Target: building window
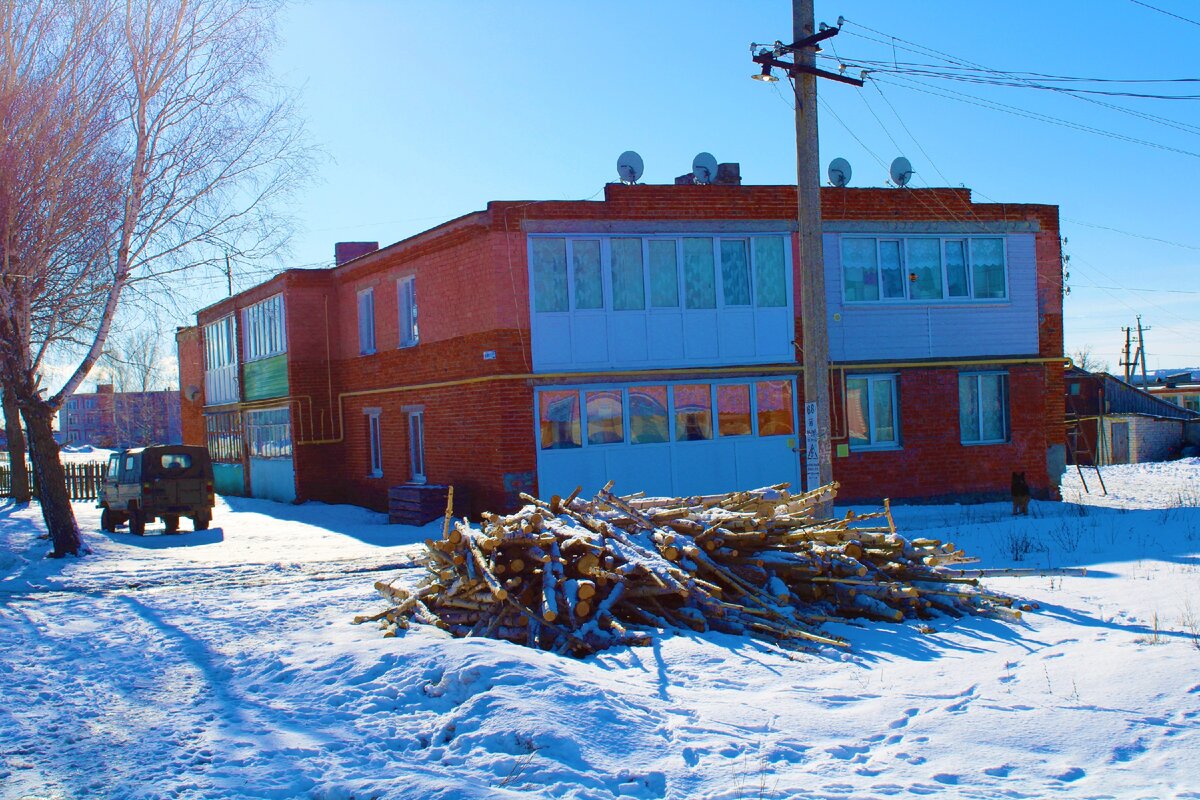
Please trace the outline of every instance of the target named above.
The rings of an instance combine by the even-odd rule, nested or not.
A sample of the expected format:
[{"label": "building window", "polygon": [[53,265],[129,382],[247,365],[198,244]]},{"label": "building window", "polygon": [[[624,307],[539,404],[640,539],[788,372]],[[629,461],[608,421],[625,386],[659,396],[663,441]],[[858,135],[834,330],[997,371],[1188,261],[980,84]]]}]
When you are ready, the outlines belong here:
[{"label": "building window", "polygon": [[961,441],[965,444],[983,444],[1007,442],[1010,435],[1008,392],[1008,375],[1002,372],[986,372],[982,373],[964,373],[959,376],[959,407]]},{"label": "building window", "polygon": [[719,384],[716,389],[718,432],[721,437],[738,436],[747,436],[752,434],[752,424],[750,390],[749,384]]},{"label": "building window", "polygon": [[535,310],[539,312],[564,312],[568,310],[568,297],[566,267],[566,240],[561,238],[534,238],[532,242],[532,267]]},{"label": "building window", "polygon": [[985,300],[1005,299],[1007,295],[1005,244],[1002,237],[924,237],[884,238],[848,236],[841,238],[841,258],[844,300],[849,303],[894,301]]},{"label": "building window", "polygon": [[759,436],[793,435],[795,429],[793,408],[794,408],[792,385],[791,381],[760,381],[755,384],[758,430]]},{"label": "building window", "polygon": [[417,308],[417,302],[415,290],[415,276],[409,276],[398,281],[399,347],[410,347],[415,345],[419,342]]},{"label": "building window", "polygon": [[367,420],[367,435],[369,455],[369,467],[370,471],[368,477],[379,478],[383,476],[381,435],[380,426],[381,410],[377,408],[363,409]]},{"label": "building window", "polygon": [[373,288],[362,289],[357,293],[359,349],[360,355],[367,355],[375,353],[375,329]]},{"label": "building window", "polygon": [[411,472],[411,482],[416,483],[426,483],[426,471],[424,457],[424,428],[423,421],[424,411],[415,411],[408,414],[410,466]]},{"label": "building window", "polygon": [[578,390],[547,390],[539,393],[539,410],[540,444],[541,449],[558,449],[577,448],[582,446],[579,394]]},{"label": "building window", "polygon": [[592,239],[571,241],[575,306],[576,310],[604,309],[604,296],[601,264],[600,241]]},{"label": "building window", "polygon": [[293,454],[290,420],[290,410],[286,407],[280,408],[249,411],[245,412],[245,421],[250,457],[261,459],[291,459]]},{"label": "building window", "polygon": [[224,463],[242,463],[242,432],[240,415],[235,412],[208,415],[205,416],[207,443],[207,447],[213,461]]},{"label": "building window", "polygon": [[712,423],[712,401],[710,384],[683,384],[674,386],[673,392],[675,419],[675,441],[686,441],[707,440],[713,438]]},{"label": "building window", "polygon": [[613,305],[614,310],[643,310],[645,306],[645,297],[642,240],[635,238],[618,238],[611,240],[611,266]]},{"label": "building window", "polygon": [[624,431],[622,391],[617,388],[585,392],[585,404],[587,415],[587,440],[589,445],[619,443],[624,442]]},{"label": "building window", "polygon": [[245,360],[250,361],[274,356],[286,352],[286,339],[283,294],[278,294],[246,308],[243,312],[243,327],[245,342]]},{"label": "building window", "polygon": [[863,376],[848,376],[846,380],[846,414],[850,448],[856,450],[894,448],[899,446],[897,415],[897,379],[895,375],[867,375]]},{"label": "building window", "polygon": [[664,443],[669,441],[669,429],[667,387],[663,385],[630,387],[628,391],[629,397],[630,438],[631,444]]}]

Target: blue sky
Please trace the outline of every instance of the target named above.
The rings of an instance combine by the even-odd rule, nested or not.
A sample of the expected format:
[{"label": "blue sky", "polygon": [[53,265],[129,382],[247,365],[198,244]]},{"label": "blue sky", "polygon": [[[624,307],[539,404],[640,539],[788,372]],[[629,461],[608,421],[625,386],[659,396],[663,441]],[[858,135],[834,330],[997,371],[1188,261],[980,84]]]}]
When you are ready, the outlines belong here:
[{"label": "blue sky", "polygon": [[[299,198],[299,231],[287,265],[311,266],[330,262],[335,240],[373,240],[388,244],[498,199],[584,199],[599,196],[623,150],[636,149],[647,164],[643,182],[668,183],[687,170],[700,150],[740,164],[744,183],[767,184],[795,182],[794,127],[788,92],[751,80],[750,43],[790,38],[791,5],[787,0],[740,2],[372,2],[311,0],[286,11],[274,64],[284,82],[299,88],[312,134],[329,155],[316,184]],[[822,165],[841,155],[854,165],[853,186],[884,186],[887,162],[903,153],[915,166],[914,186],[967,186],[979,201],[1059,204],[1070,262],[1070,294],[1065,300],[1067,351],[1088,346],[1116,372],[1123,327],[1144,317],[1149,368],[1200,365],[1200,241],[1193,193],[1200,155],[1200,102],[1095,98],[1172,121],[1170,126],[1055,92],[981,86],[921,78],[926,87],[884,74],[864,89],[822,82],[820,116]],[[998,70],[1092,77],[1157,78],[1200,76],[1200,27],[1127,0],[1033,2],[817,0],[818,21],[850,20],[824,53],[842,58],[934,63],[903,48],[913,43]],[[951,90],[1155,144],[1159,147],[1083,132],[929,93]],[[1200,20],[1200,8],[1181,0],[1147,0],[1158,8]],[[1200,94],[1200,83],[1140,86],[1140,91]]]}]

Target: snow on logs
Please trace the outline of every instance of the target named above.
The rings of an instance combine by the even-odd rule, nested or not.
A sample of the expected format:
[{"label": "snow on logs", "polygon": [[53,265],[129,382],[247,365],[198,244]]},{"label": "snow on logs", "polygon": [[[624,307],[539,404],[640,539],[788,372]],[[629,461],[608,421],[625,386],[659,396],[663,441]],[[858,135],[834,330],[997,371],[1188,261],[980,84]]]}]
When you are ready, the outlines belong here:
[{"label": "snow on logs", "polygon": [[443,628],[456,636],[486,636],[580,656],[616,645],[646,645],[655,632],[671,629],[712,630],[798,645],[846,647],[845,641],[820,631],[820,623],[852,618],[896,622],[909,618],[986,613],[1020,616],[1012,598],[980,590],[978,579],[946,566],[973,561],[953,545],[930,539],[907,539],[897,533],[886,500],[882,511],[829,520],[814,517],[817,502],[835,497],[836,482],[805,494],[791,495],[784,484],[751,491],[692,497],[654,498],[612,495],[610,483],[590,501],[554,496],[548,503],[523,493],[527,505],[513,515],[485,514],[479,527],[450,519],[450,499],[441,540],[426,540],[422,561],[428,573],[414,590],[379,581],[375,587],[392,606],[379,614],[356,618],[356,622],[378,620],[390,636],[414,621]]}]

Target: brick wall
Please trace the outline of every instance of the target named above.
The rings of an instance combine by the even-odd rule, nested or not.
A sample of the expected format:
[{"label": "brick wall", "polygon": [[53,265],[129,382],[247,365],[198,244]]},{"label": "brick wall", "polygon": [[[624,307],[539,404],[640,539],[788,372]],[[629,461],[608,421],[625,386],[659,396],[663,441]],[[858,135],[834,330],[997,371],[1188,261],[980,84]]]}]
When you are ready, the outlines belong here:
[{"label": "brick wall", "polygon": [[[206,433],[204,420],[202,414],[204,403],[204,375],[202,330],[198,326],[178,328],[176,335],[179,368],[181,413],[182,443],[192,445],[206,445]],[[189,398],[193,386],[197,390],[194,397]]]}]

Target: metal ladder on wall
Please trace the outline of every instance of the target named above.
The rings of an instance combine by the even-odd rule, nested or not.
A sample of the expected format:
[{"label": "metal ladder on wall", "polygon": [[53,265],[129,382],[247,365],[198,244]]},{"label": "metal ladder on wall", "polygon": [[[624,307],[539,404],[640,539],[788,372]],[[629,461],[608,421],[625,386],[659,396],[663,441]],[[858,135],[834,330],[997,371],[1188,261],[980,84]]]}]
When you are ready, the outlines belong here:
[{"label": "metal ladder on wall", "polygon": [[[1085,419],[1072,411],[1066,414],[1066,442],[1069,455],[1076,468],[1085,492],[1091,494],[1080,461],[1084,458],[1090,462],[1089,466],[1094,470],[1103,494],[1107,496],[1107,490],[1097,460],[1081,423]],[[1098,434],[1103,439],[1103,426],[1098,416],[1090,419],[1096,419]]]}]

